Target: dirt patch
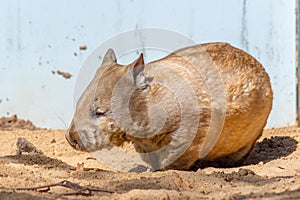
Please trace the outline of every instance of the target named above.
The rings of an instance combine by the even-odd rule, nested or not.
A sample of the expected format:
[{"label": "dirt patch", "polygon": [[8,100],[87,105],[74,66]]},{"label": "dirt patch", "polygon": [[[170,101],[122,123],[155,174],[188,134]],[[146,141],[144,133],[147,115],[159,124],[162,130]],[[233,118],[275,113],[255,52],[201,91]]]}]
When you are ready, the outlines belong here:
[{"label": "dirt patch", "polygon": [[82,45],[78,48],[81,50],[87,50],[87,46],[86,45]]},{"label": "dirt patch", "polygon": [[29,120],[26,120],[18,118],[17,115],[14,115],[10,117],[1,117],[0,120],[0,130],[3,131],[9,131],[17,129],[21,129],[36,130],[41,129],[37,127]]},{"label": "dirt patch", "polygon": [[[0,192],[0,199],[18,200],[22,199],[23,200],[40,200],[41,198],[36,196],[25,193],[8,192]],[[42,198],[44,199],[46,200],[46,198]]]},{"label": "dirt patch", "polygon": [[[66,79],[70,79],[72,76],[70,73],[61,71],[59,70],[56,71],[57,74],[62,76]],[[52,73],[53,73],[53,72],[52,71]]]},{"label": "dirt patch", "polygon": [[[243,165],[235,168],[216,168],[210,167],[193,171],[182,171],[172,170],[160,172],[120,172],[110,171],[109,167],[91,158],[90,154],[76,151],[69,146],[64,137],[66,130],[26,130],[0,131],[0,140],[5,141],[0,147],[0,199],[55,199],[59,198],[66,199],[300,199],[300,148],[298,144],[300,140],[300,129],[299,128],[267,129]],[[73,190],[62,187],[51,187],[49,191],[43,193],[35,191],[17,191],[12,188],[33,187],[61,182],[67,180],[85,187],[100,188],[116,192],[114,194],[92,191],[92,196],[60,196],[65,193],[75,192]],[[23,151],[21,155],[16,155],[18,138],[25,138],[38,150],[30,151]],[[77,166],[78,163],[84,163],[84,165]]]}]

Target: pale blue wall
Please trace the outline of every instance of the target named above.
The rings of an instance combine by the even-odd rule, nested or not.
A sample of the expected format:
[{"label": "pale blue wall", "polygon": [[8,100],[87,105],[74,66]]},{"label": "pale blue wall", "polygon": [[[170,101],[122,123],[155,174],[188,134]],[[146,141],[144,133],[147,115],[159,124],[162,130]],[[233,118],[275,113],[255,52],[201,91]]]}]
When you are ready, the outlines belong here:
[{"label": "pale blue wall", "polygon": [[[150,27],[162,28],[177,31],[190,37],[198,43],[217,41],[226,41],[249,52],[262,62],[271,76],[275,97],[273,109],[268,126],[283,126],[296,124],[296,98],[295,87],[296,83],[295,74],[295,1],[277,0],[209,0],[190,0],[184,1],[176,0],[92,0],[86,1],[74,0],[70,1],[66,0],[59,1],[47,0],[1,0],[0,5],[0,101],[0,115],[4,115],[8,112],[17,114],[21,117],[30,119],[39,126],[58,128],[67,128],[73,112],[73,92],[76,79],[82,62],[94,48],[112,36],[122,32],[137,28]],[[56,75],[52,75],[51,70],[59,69],[69,72],[75,76],[68,80]],[[88,51],[79,51],[79,46],[83,44],[87,45]],[[73,56],[74,51],[79,56]]]}]

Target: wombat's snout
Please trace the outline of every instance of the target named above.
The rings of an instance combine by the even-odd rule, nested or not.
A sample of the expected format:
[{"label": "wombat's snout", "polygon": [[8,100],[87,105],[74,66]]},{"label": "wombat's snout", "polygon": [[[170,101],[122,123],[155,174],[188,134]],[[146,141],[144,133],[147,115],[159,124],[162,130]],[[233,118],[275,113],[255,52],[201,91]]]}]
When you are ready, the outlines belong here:
[{"label": "wombat's snout", "polygon": [[65,136],[65,137],[68,142],[74,149],[84,151],[86,150],[84,149],[82,144],[81,146],[81,141],[80,141],[78,133],[75,129],[71,127],[67,132]]},{"label": "wombat's snout", "polygon": [[76,140],[74,139],[75,138],[70,136],[74,134],[70,134],[70,133],[69,129],[65,135],[65,137],[68,142],[72,147],[76,149],[76,147],[78,144]]}]

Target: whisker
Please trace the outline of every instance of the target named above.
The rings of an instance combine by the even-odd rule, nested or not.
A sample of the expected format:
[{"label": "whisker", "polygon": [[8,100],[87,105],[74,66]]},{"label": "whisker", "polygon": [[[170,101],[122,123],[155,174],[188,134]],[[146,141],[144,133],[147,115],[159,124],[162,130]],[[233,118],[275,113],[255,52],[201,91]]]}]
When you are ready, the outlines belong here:
[{"label": "whisker", "polygon": [[63,125],[64,125],[64,129],[67,129],[68,127],[68,126],[64,119],[59,115],[57,115],[57,116],[60,120]]}]

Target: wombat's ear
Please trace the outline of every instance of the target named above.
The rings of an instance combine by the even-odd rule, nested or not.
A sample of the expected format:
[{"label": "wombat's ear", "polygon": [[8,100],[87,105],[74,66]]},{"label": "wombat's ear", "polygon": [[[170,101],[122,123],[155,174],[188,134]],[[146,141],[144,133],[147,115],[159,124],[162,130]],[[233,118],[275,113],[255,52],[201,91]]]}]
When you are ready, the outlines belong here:
[{"label": "wombat's ear", "polygon": [[135,86],[137,86],[139,88],[144,88],[147,84],[147,79],[144,75],[143,70],[144,72],[144,62],[143,53],[141,53],[138,59],[133,63],[132,67],[134,82]]},{"label": "wombat's ear", "polygon": [[104,57],[103,56],[103,60],[102,65],[108,65],[114,62],[117,62],[116,56],[114,50],[110,48],[111,49],[108,49]]}]

